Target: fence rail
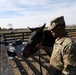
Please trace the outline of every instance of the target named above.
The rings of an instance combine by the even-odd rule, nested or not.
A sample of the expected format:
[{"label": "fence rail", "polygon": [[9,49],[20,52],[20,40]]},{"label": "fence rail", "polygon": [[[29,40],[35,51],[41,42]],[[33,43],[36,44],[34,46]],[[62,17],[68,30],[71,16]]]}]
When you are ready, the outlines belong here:
[{"label": "fence rail", "polygon": [[[11,43],[13,41],[17,39],[22,39],[23,42],[27,42],[28,39],[31,33],[32,32],[28,30],[24,32],[20,32],[10,33],[12,32],[8,33],[3,33],[4,42],[2,43],[8,44],[6,43]],[[69,36],[70,36],[75,39],[76,42],[76,29],[66,29],[68,32]]]},{"label": "fence rail", "polygon": [[21,32],[9,33],[5,33],[2,35],[4,39],[4,42],[2,43],[8,44],[6,43],[11,43],[11,42],[16,40],[17,39],[22,39],[22,43],[23,42],[25,41],[26,43],[31,33],[30,31],[28,32]]}]

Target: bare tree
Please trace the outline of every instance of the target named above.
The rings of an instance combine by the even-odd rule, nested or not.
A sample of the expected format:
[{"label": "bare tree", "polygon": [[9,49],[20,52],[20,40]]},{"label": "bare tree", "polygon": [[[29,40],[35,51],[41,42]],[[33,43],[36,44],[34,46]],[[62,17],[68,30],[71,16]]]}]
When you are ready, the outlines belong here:
[{"label": "bare tree", "polygon": [[9,29],[13,30],[11,29],[13,29],[13,25],[12,24],[8,24]]}]

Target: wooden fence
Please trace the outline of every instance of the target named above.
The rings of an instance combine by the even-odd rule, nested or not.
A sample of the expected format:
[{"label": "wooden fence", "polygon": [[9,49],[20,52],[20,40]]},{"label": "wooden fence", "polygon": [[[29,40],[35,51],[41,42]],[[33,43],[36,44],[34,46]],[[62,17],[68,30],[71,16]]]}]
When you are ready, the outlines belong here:
[{"label": "wooden fence", "polygon": [[1,42],[5,44],[10,43],[18,39],[22,39],[22,42],[27,42],[28,39],[31,33],[30,31],[28,32],[20,32],[10,33],[6,33],[2,34],[3,38],[4,38],[4,42]]},{"label": "wooden fence", "polygon": [[[19,32],[11,33],[13,32],[7,33],[3,33],[4,43],[6,43],[4,44],[9,43],[17,39],[22,39],[23,42],[27,42],[28,39],[31,33],[32,32],[28,30],[25,32]],[[69,36],[70,36],[76,40],[76,29],[66,29],[68,32]],[[0,34],[0,36],[1,36],[1,35]]]},{"label": "wooden fence", "polygon": [[[0,44],[0,75],[14,75],[13,68],[13,67],[8,59],[8,57],[5,45],[4,44]],[[3,42],[3,37],[0,37],[0,42]]]}]

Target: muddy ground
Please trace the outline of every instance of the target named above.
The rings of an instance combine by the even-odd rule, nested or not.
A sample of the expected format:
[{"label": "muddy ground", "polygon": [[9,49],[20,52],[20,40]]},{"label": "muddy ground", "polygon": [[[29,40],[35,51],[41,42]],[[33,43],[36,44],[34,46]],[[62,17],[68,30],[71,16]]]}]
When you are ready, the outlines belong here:
[{"label": "muddy ground", "polygon": [[49,70],[50,64],[49,63],[50,57],[46,54],[47,53],[42,50],[41,50],[36,53],[32,55],[28,58],[22,58],[24,57],[20,58],[22,57],[18,58],[20,57],[16,58],[12,59],[14,60],[10,60],[11,63],[13,67],[14,75],[49,75],[50,73],[50,68]]}]

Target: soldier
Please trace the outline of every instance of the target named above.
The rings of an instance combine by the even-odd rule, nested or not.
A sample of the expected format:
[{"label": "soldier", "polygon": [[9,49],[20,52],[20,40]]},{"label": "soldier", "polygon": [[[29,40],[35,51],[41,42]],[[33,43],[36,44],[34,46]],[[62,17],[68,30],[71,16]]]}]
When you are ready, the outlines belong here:
[{"label": "soldier", "polygon": [[59,16],[61,17],[58,17],[52,20],[50,26],[49,25],[48,30],[50,30],[53,36],[57,38],[56,39],[54,45],[52,54],[50,60],[50,65],[51,67],[50,66],[51,70],[50,68],[51,72],[50,70],[51,74],[52,75],[76,75],[76,48],[75,43],[72,38],[68,36],[66,30],[65,29],[65,25],[64,16]]}]

